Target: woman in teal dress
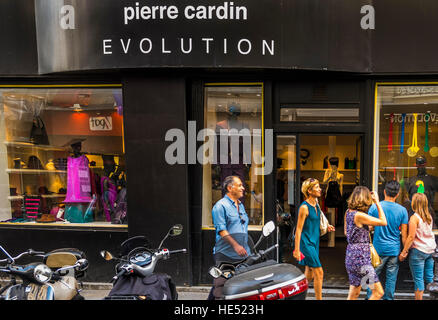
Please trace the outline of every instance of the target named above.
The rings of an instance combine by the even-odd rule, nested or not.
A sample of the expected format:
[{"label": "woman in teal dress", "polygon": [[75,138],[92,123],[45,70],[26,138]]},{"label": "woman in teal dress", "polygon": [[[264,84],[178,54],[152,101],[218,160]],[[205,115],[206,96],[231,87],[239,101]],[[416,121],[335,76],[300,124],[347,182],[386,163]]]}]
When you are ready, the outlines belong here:
[{"label": "woman in teal dress", "polygon": [[[303,184],[301,190],[305,197],[305,201],[301,205],[299,209],[298,218],[295,236],[295,248],[293,255],[299,262],[299,264],[305,266],[305,275],[309,282],[314,280],[315,299],[322,300],[323,271],[319,256],[320,224],[321,211],[318,203],[318,199],[321,195],[321,188],[317,179],[309,178]],[[328,232],[336,230],[332,225],[328,225]]]}]

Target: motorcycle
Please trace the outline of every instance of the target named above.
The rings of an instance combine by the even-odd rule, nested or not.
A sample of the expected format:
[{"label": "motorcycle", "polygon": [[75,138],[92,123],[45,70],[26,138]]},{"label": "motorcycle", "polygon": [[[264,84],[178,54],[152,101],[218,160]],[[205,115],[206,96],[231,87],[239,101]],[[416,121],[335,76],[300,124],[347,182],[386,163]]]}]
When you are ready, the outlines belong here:
[{"label": "motorcycle", "polygon": [[215,280],[215,286],[213,293],[215,299],[223,300],[305,300],[308,288],[308,282],[304,274],[296,267],[290,264],[278,262],[269,258],[269,254],[278,247],[278,243],[264,250],[256,250],[262,240],[270,235],[276,229],[274,224],[271,220],[263,228],[262,234],[257,242],[252,249],[253,253],[243,260],[236,262],[219,262],[217,265],[210,268],[209,273]]},{"label": "motorcycle", "polygon": [[[0,261],[0,263],[6,263],[6,265],[0,267],[0,272],[4,272],[10,276],[10,282],[0,289],[0,300],[84,300],[80,293],[81,290],[77,279],[85,274],[85,271],[88,267],[88,261],[83,253],[76,249],[68,248],[55,250],[48,253],[37,251],[30,249],[13,258],[4,248],[0,246],[0,250],[8,257]],[[23,265],[16,264],[16,260],[24,256],[37,257],[43,258],[43,262],[34,262]],[[18,277],[22,280],[20,282],[16,281]]]},{"label": "motorcycle", "polygon": [[161,273],[155,273],[155,267],[160,260],[167,260],[173,255],[179,253],[186,253],[187,249],[171,250],[162,247],[165,240],[170,236],[177,236],[181,234],[183,229],[182,225],[178,224],[171,227],[157,249],[152,249],[150,244],[146,237],[142,236],[138,236],[130,238],[122,243],[120,257],[117,258],[107,250],[100,251],[101,256],[108,261],[114,260],[118,262],[115,268],[116,274],[112,279],[113,287],[105,300],[177,300],[178,295],[176,291],[176,287],[169,275]]}]

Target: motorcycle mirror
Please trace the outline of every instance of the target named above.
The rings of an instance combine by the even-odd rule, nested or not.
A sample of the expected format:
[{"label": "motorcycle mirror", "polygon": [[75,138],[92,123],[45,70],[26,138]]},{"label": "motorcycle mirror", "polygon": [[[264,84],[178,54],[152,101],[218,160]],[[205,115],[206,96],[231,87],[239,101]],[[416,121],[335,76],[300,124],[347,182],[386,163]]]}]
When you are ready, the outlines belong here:
[{"label": "motorcycle mirror", "polygon": [[114,259],[113,255],[108,251],[104,250],[103,249],[100,253],[100,254],[103,258],[104,259],[108,261],[110,261]]},{"label": "motorcycle mirror", "polygon": [[272,233],[275,229],[275,225],[273,221],[270,221],[264,225],[263,230],[263,235],[266,237]]},{"label": "motorcycle mirror", "polygon": [[183,230],[183,226],[181,224],[177,224],[175,225],[170,229],[169,234],[171,236],[177,236],[181,234]]},{"label": "motorcycle mirror", "polygon": [[275,229],[275,225],[273,221],[269,221],[269,222],[265,224],[262,230],[262,234],[261,234],[259,239],[255,245],[254,244],[254,248],[257,248],[260,244],[263,239],[264,238],[270,235]]},{"label": "motorcycle mirror", "polygon": [[164,238],[161,242],[158,248],[158,249],[162,249],[161,248],[165,240],[170,236],[177,236],[181,234],[183,229],[183,227],[181,224],[177,224],[173,226],[172,226]]},{"label": "motorcycle mirror", "polygon": [[77,270],[80,271],[85,271],[88,267],[89,264],[87,259],[79,259],[77,262],[78,265]]},{"label": "motorcycle mirror", "polygon": [[214,278],[218,278],[222,275],[222,271],[219,268],[215,267],[211,267],[209,270],[209,274]]}]

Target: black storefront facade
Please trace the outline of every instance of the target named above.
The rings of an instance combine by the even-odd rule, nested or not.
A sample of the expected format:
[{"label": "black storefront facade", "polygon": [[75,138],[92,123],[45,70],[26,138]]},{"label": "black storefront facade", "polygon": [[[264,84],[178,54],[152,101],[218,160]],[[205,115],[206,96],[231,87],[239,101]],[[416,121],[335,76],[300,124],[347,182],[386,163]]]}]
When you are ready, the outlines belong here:
[{"label": "black storefront facade", "polygon": [[[434,58],[438,48],[425,34],[436,25],[433,15],[437,5],[428,1],[417,3],[386,1],[351,1],[343,3],[298,1],[228,2],[174,1],[161,5],[147,1],[120,1],[109,0],[86,4],[81,1],[36,1],[30,5],[24,1],[3,1],[0,9],[4,24],[1,34],[5,44],[0,56],[0,88],[3,94],[33,94],[35,90],[51,96],[51,90],[78,90],[80,94],[89,89],[92,96],[106,90],[116,90],[122,97],[122,122],[113,117],[112,126],[121,125],[120,144],[126,164],[128,199],[128,224],[95,223],[71,224],[58,222],[53,224],[10,222],[0,222],[2,245],[14,253],[27,249],[49,250],[61,247],[76,247],[85,251],[90,261],[87,281],[109,281],[114,268],[99,257],[99,250],[106,249],[116,252],[119,244],[130,236],[145,235],[157,244],[172,224],[180,223],[185,227],[182,236],[167,241],[169,248],[187,247],[190,253],[160,266],[160,270],[171,274],[179,285],[197,285],[211,283],[207,271],[212,262],[211,251],[214,244],[214,233],[209,216],[212,204],[220,195],[217,185],[221,173],[189,157],[190,150],[198,151],[205,141],[196,138],[198,130],[217,127],[231,107],[240,108],[239,119],[251,129],[261,129],[263,139],[272,130],[273,171],[261,176],[253,175],[253,166],[246,166],[244,174],[248,193],[247,206],[254,220],[250,230],[256,237],[264,223],[276,217],[276,199],[281,198],[283,205],[294,215],[300,200],[299,183],[305,176],[324,180],[324,157],[339,157],[339,171],[343,173],[345,194],[357,184],[377,189],[387,179],[409,180],[415,173],[415,157],[405,155],[413,140],[413,125],[417,123],[419,147],[425,139],[424,125],[428,124],[428,168],[433,176],[436,155],[433,151],[435,118],[434,89],[438,80],[438,64]],[[175,139],[165,137],[174,128],[184,134],[186,150],[183,163],[170,164],[166,155]],[[341,231],[336,238],[324,238],[324,246],[341,251],[344,240]],[[428,114],[428,118],[414,119],[410,112]],[[51,141],[61,134],[48,128]],[[343,209],[335,209],[332,217],[336,222]],[[405,125],[404,143],[400,143],[401,124]],[[8,175],[17,174],[10,164],[6,167]],[[1,183],[12,189],[14,179]],[[195,142],[190,140],[195,125]],[[266,144],[258,151],[268,152]],[[85,144],[94,141],[91,134]],[[416,41],[414,46],[405,40]],[[85,110],[86,102],[79,105]]]}]

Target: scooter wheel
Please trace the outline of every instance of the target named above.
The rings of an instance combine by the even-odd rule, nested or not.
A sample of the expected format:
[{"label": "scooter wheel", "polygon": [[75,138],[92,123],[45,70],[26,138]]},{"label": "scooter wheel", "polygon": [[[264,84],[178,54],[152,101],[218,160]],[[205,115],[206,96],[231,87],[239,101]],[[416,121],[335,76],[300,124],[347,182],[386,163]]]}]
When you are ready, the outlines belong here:
[{"label": "scooter wheel", "polygon": [[81,295],[79,293],[75,295],[72,299],[73,300],[85,300],[85,298]]}]

